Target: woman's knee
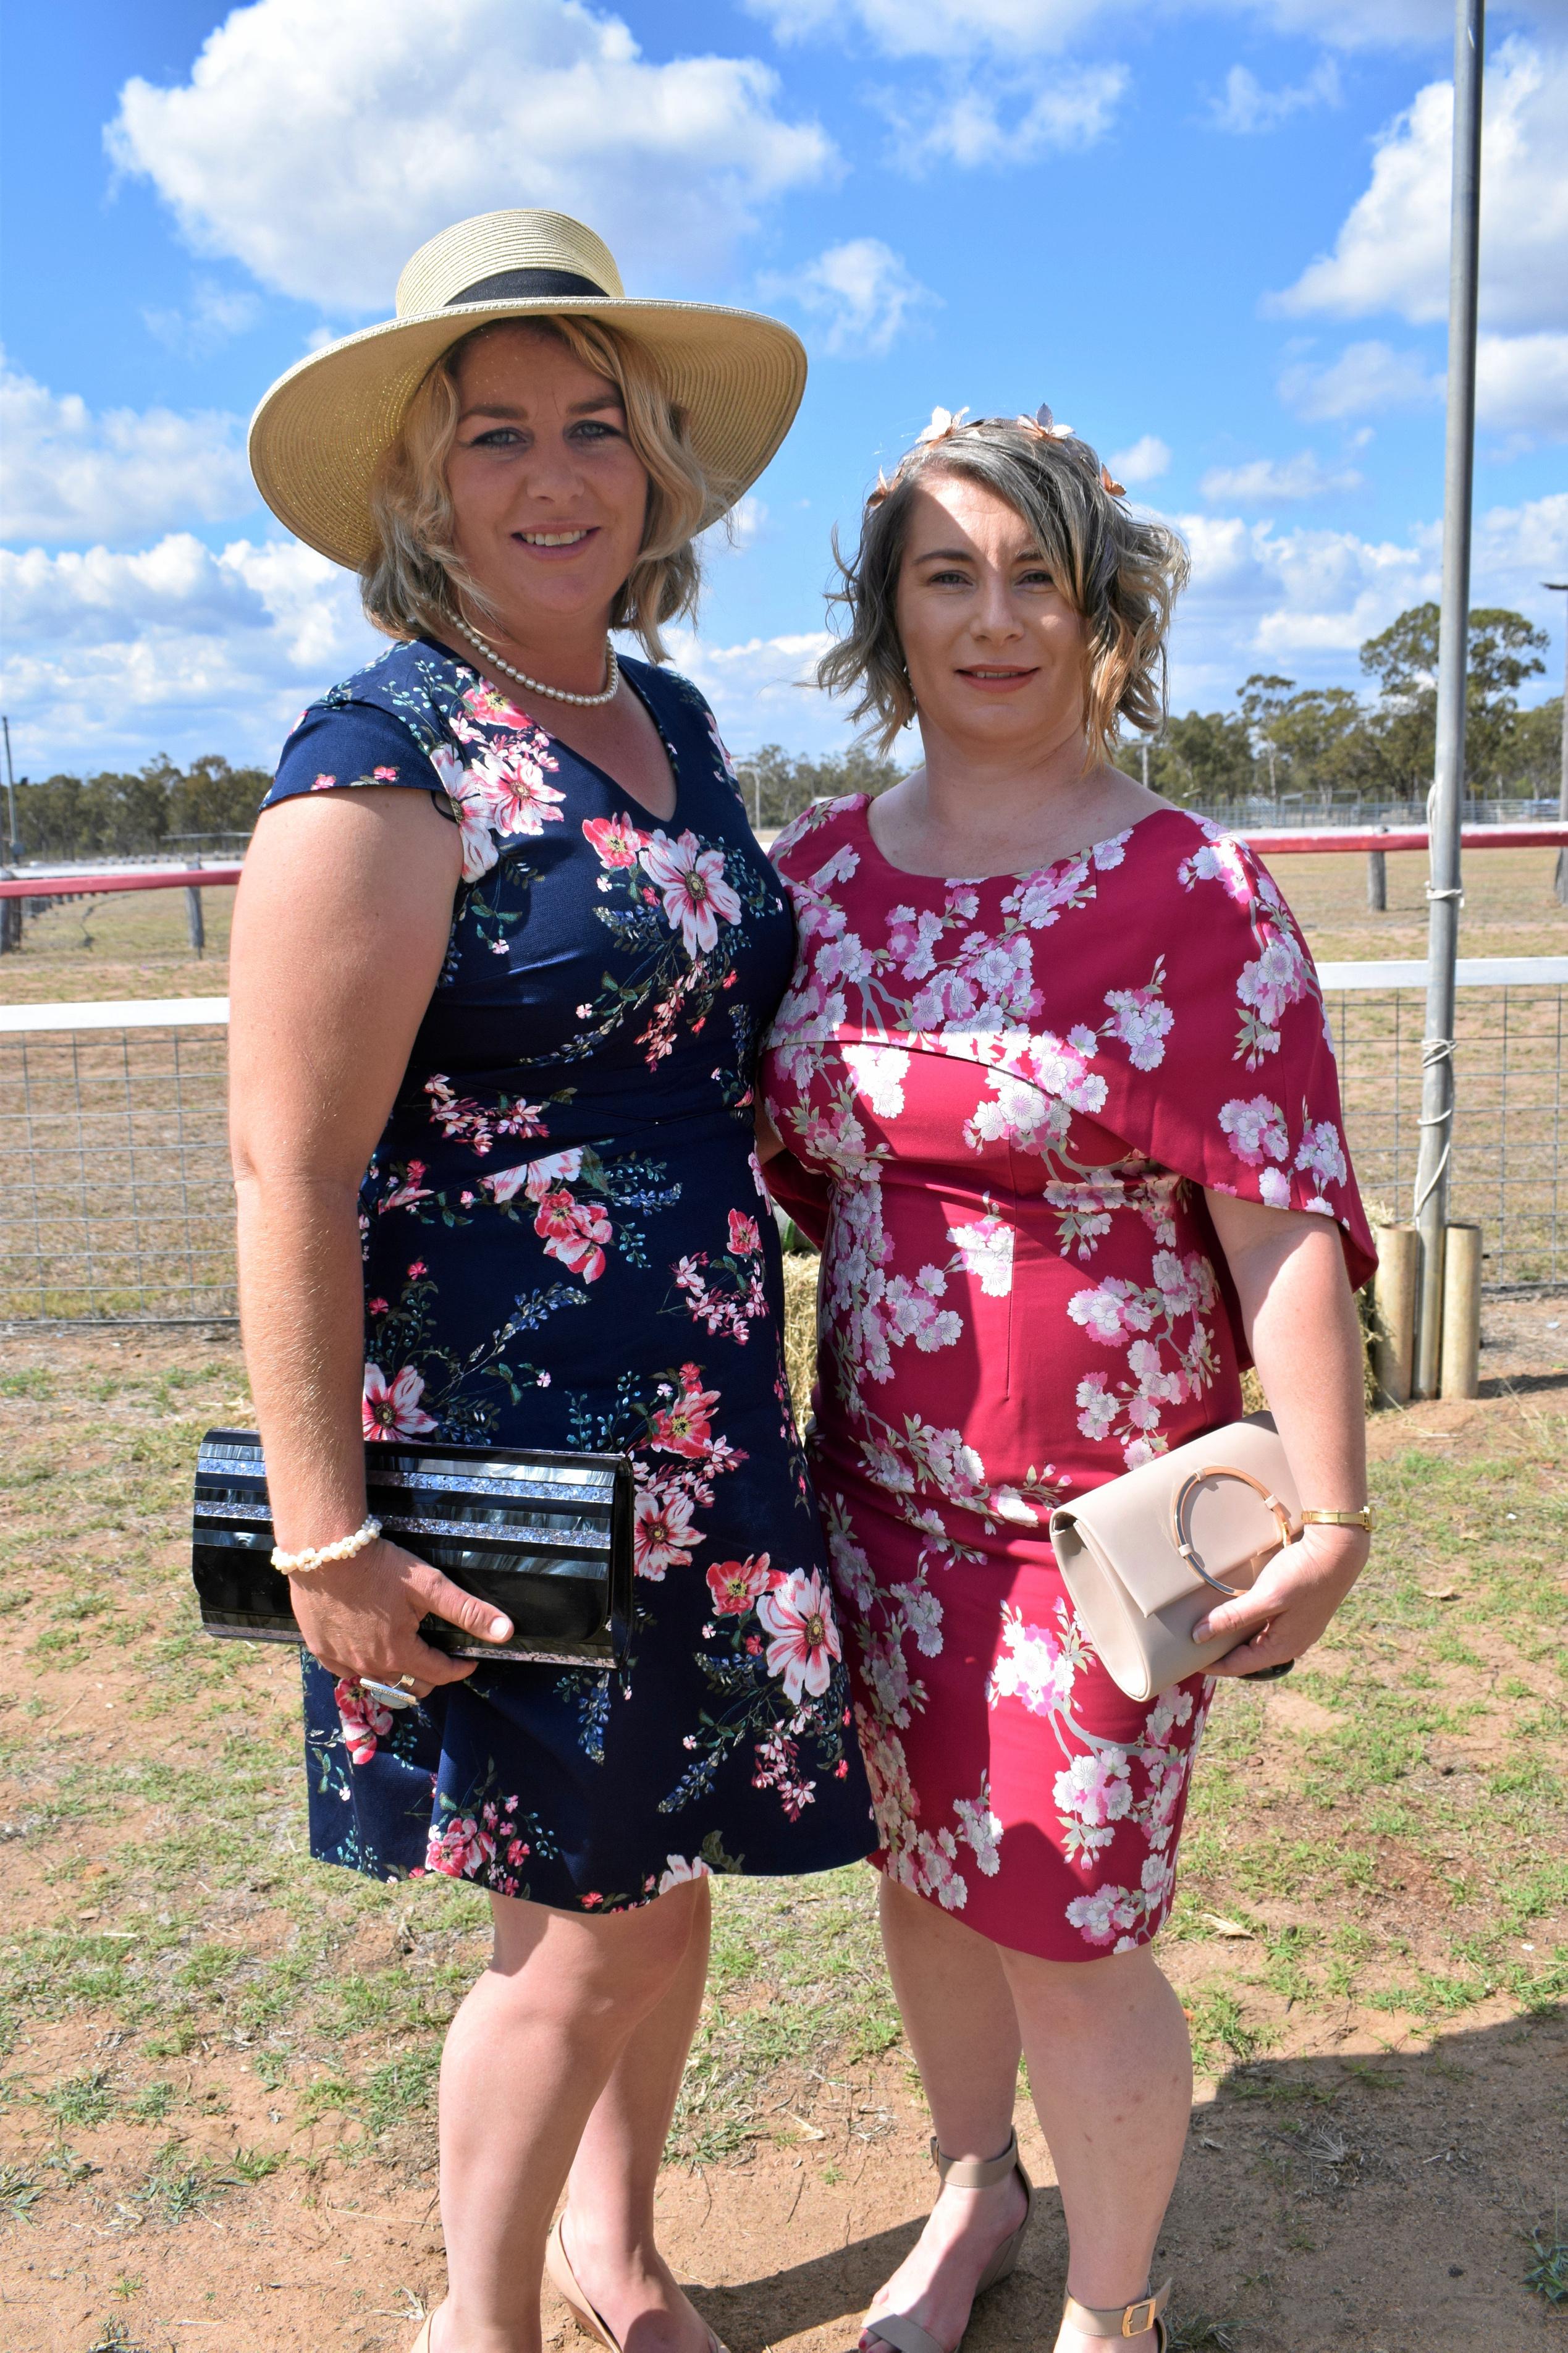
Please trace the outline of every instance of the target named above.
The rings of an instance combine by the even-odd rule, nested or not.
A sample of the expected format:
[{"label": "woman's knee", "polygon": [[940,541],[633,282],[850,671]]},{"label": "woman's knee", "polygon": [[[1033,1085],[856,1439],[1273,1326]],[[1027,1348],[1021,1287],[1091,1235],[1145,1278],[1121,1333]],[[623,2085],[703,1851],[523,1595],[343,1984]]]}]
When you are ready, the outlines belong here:
[{"label": "woman's knee", "polygon": [[1006,1948],[998,1948],[1021,2017],[1028,2014],[1064,2022],[1076,2020],[1087,2024],[1121,2018],[1151,2000],[1173,1998],[1150,1945],[1126,1952],[1071,1961],[1057,1961]]},{"label": "woman's knee", "polygon": [[706,1890],[689,1883],[646,1905],[598,1916],[561,1913],[504,1898],[495,1898],[495,1949],[489,1968],[505,1998],[514,2000],[540,2021],[552,2018],[563,2029],[576,2028],[591,2034],[605,2027],[621,2031],[655,2010],[682,1968],[698,1927]]}]

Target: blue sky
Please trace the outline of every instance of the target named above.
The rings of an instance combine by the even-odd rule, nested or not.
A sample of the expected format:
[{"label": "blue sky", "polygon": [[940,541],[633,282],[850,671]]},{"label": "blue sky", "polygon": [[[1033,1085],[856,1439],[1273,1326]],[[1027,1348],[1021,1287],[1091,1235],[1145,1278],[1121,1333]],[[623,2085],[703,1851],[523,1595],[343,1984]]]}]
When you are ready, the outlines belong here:
[{"label": "blue sky", "polygon": [[[1192,542],[1195,575],[1173,640],[1173,702],[1224,708],[1249,670],[1357,684],[1357,643],[1436,586],[1442,460],[1450,8],[1430,0],[770,0],[604,9],[578,0],[258,0],[226,16],[194,0],[56,0],[45,10],[7,0],[8,133],[3,147],[5,700],[23,773],[138,763],[158,752],[269,761],[300,702],[373,651],[350,579],[289,541],[256,499],[242,460],[244,424],[265,385],[315,342],[387,314],[401,260],[447,221],[510,203],[555,204],[606,235],[630,288],[775,309],[805,336],[813,374],[797,428],[742,513],[739,546],[714,550],[700,630],[679,653],[711,696],[735,748],[828,749],[845,740],[843,715],[800,682],[820,644],[830,526],[852,530],[866,485],[941,406],[1054,409],[1114,460],[1135,498],[1178,522]],[[1491,13],[1476,593],[1549,620],[1560,675],[1562,615],[1536,584],[1568,568],[1568,0]]]}]

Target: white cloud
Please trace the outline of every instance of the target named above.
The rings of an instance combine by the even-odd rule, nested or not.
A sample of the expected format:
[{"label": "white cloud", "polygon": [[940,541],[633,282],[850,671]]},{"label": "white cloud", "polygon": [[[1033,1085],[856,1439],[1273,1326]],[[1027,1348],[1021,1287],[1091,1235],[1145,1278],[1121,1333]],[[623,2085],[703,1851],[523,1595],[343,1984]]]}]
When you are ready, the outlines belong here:
[{"label": "white cloud", "polygon": [[236,761],[271,762],[303,702],[369,659],[380,643],[362,617],[353,577],[295,542],[238,540],[216,554],[187,533],[176,533],[142,552],[0,553],[0,594],[6,607],[8,649],[2,686],[21,765],[34,774],[141,761],[162,748],[181,758],[216,749]]},{"label": "white cloud", "polygon": [[[1526,331],[1563,325],[1568,304],[1568,146],[1562,131],[1568,115],[1568,52],[1543,52],[1515,38],[1503,44],[1488,78],[1483,142],[1479,298],[1482,323],[1493,330]],[[1370,184],[1345,218],[1333,252],[1312,262],[1291,288],[1271,299],[1270,308],[1280,314],[1354,317],[1389,311],[1415,324],[1447,318],[1453,101],[1451,82],[1428,84],[1385,133],[1374,153]]]},{"label": "white cloud", "polygon": [[1330,364],[1320,366],[1302,361],[1293,363],[1280,375],[1279,388],[1282,398],[1300,414],[1312,419],[1338,419],[1442,398],[1444,385],[1443,375],[1432,373],[1417,353],[1395,352],[1386,342],[1376,339],[1352,343]]},{"label": "white cloud", "polygon": [[819,325],[821,348],[830,356],[883,356],[909,322],[939,300],[913,276],[901,258],[879,238],[865,237],[830,248],[795,272],[767,277],[759,282],[764,297],[790,299]]},{"label": "white cloud", "polygon": [[[1568,332],[1543,332],[1522,335],[1480,334],[1477,353],[1477,417],[1481,428],[1510,436],[1517,445],[1528,447],[1537,438],[1568,439]],[[1282,372],[1279,388],[1287,404],[1307,418],[1331,420],[1440,402],[1445,393],[1445,373],[1429,367],[1418,355],[1375,340],[1350,344],[1336,361],[1321,367],[1298,360]]]},{"label": "white cloud", "polygon": [[1245,507],[1254,507],[1277,501],[1310,499],[1359,487],[1363,478],[1358,470],[1346,467],[1326,467],[1314,451],[1303,451],[1286,460],[1258,459],[1237,466],[1211,468],[1199,484],[1203,497],[1213,503],[1233,502]]},{"label": "white cloud", "polygon": [[692,679],[711,703],[722,735],[732,752],[742,756],[767,742],[779,742],[788,750],[812,752],[841,749],[849,733],[847,715],[815,686],[815,666],[832,640],[825,630],[806,630],[720,646],[689,629],[669,632],[674,666]]},{"label": "white cloud", "polygon": [[[1358,683],[1354,657],[1361,644],[1413,604],[1439,595],[1442,527],[1436,522],[1418,525],[1401,540],[1368,541],[1351,532],[1295,527],[1281,532],[1267,522],[1190,514],[1174,518],[1189,542],[1194,564],[1192,586],[1178,608],[1173,640],[1173,706],[1228,701],[1246,674],[1264,661],[1306,682]],[[1478,518],[1473,546],[1472,601],[1508,605],[1544,622],[1561,625],[1540,582],[1568,563],[1568,492],[1493,511]]]},{"label": "white cloud", "polygon": [[[792,42],[826,34],[843,37],[849,31],[886,56],[961,58],[989,53],[1013,57],[1058,54],[1092,29],[1148,19],[1152,13],[1172,20],[1201,16],[1241,19],[1285,35],[1310,37],[1343,50],[1451,46],[1453,16],[1450,0],[919,0],[918,6],[908,0],[746,0],[752,13],[768,21],[780,41]],[[1510,13],[1548,26],[1568,17],[1563,0],[1523,0]]]},{"label": "white cloud", "polygon": [[1113,478],[1131,487],[1152,482],[1166,473],[1173,455],[1168,445],[1157,436],[1145,434],[1127,448],[1112,453],[1105,461]]},{"label": "white cloud", "polygon": [[107,140],[118,165],[152,180],[197,250],[238,259],[263,285],[346,314],[386,309],[401,266],[420,241],[453,220],[504,206],[544,205],[585,217],[611,244],[634,291],[657,290],[720,267],[767,200],[837,170],[833,145],[818,125],[779,113],[777,76],[754,58],[709,56],[650,64],[622,21],[568,0],[257,0],[234,10],[206,41],[185,85],[168,89],[129,80]]},{"label": "white cloud", "polygon": [[1516,437],[1527,443],[1536,436],[1568,440],[1568,332],[1510,335],[1480,334],[1477,343],[1477,409],[1482,426]]},{"label": "white cloud", "polygon": [[1263,87],[1249,69],[1237,63],[1227,73],[1224,98],[1210,100],[1211,127],[1243,136],[1270,131],[1293,114],[1321,105],[1339,105],[1342,99],[1336,61],[1326,56],[1303,83],[1270,90]]},{"label": "white cloud", "polygon": [[261,304],[253,292],[225,288],[213,279],[202,278],[196,280],[186,310],[143,310],[142,316],[150,332],[167,347],[186,357],[203,357],[220,348],[222,344],[253,326],[260,316]]},{"label": "white cloud", "polygon": [[165,409],[91,411],[79,396],[56,394],[0,361],[0,537],[8,540],[124,540],[178,522],[219,521],[245,513],[258,503],[243,453],[242,420],[220,412],[180,414]]},{"label": "white cloud", "polygon": [[1017,72],[973,75],[939,96],[923,90],[914,99],[883,91],[878,100],[894,129],[894,156],[905,168],[919,171],[940,162],[967,167],[1016,165],[1047,153],[1086,149],[1106,134],[1130,80],[1125,67],[1115,65],[1056,69],[1037,83]]}]

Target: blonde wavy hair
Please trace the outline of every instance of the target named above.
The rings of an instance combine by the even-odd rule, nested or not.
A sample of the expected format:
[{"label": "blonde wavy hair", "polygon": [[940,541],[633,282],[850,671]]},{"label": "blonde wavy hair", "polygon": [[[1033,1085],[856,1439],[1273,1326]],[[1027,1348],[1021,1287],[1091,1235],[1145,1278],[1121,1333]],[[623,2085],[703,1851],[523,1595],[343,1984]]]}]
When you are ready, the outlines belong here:
[{"label": "blonde wavy hair", "polygon": [[1148,733],[1159,730],[1166,711],[1166,639],[1173,602],[1189,575],[1185,543],[1165,524],[1133,515],[1094,448],[1052,422],[1044,408],[1037,419],[988,417],[965,423],[939,410],[927,432],[901,459],[890,480],[882,476],[865,503],[858,548],[847,561],[833,538],[840,585],[828,597],[846,626],[817,668],[817,683],[833,694],[858,696],[851,713],[884,754],[917,711],[897,626],[896,600],[914,492],[930,475],[961,475],[994,491],[1026,523],[1059,588],[1085,620],[1085,726],[1089,756],[1109,762],[1122,722]]},{"label": "blonde wavy hair", "polygon": [[724,504],[690,447],[684,415],[668,398],[653,360],[636,341],[598,322],[552,316],[488,323],[457,341],[428,371],[381,460],[369,496],[377,549],[360,575],[363,608],[372,624],[392,638],[406,638],[459,618],[459,596],[482,617],[494,618],[494,607],[457,555],[447,468],[460,413],[459,375],[463,355],[479,340],[506,331],[552,337],[620,390],[631,446],[647,471],[649,484],[641,549],[611,613],[610,628],[634,631],[654,662],[666,658],[660,626],[695,612],[701,579],[695,538]]}]

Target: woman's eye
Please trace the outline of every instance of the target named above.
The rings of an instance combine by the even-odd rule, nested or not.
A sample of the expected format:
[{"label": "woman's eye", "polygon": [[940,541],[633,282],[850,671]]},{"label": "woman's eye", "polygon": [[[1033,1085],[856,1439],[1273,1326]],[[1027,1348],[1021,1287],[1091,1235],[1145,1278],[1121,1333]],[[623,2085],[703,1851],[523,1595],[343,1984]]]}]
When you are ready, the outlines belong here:
[{"label": "woman's eye", "polygon": [[1034,568],[1020,574],[1017,585],[1051,587],[1055,585],[1053,576],[1047,570]]},{"label": "woman's eye", "polygon": [[521,438],[515,428],[509,427],[498,427],[475,437],[468,446],[477,448],[505,448],[520,442]]},{"label": "woman's eye", "polygon": [[584,438],[595,440],[621,437],[614,427],[599,419],[584,419],[574,428],[574,438]]},{"label": "woman's eye", "polygon": [[950,585],[969,586],[969,576],[958,569],[939,572],[928,577],[927,585]]}]

